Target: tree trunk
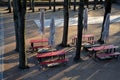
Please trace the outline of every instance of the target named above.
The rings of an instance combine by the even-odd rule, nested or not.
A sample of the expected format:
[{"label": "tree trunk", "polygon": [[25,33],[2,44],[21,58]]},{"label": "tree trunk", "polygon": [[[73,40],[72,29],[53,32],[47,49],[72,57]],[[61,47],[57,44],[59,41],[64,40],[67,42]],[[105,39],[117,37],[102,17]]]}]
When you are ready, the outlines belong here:
[{"label": "tree trunk", "polygon": [[51,9],[51,0],[49,0],[49,9]]},{"label": "tree trunk", "polygon": [[88,9],[89,7],[89,5],[88,4],[89,0],[84,0],[84,2],[87,7]]},{"label": "tree trunk", "polygon": [[83,23],[83,16],[84,4],[84,0],[80,0],[79,10],[78,15],[78,28],[77,35],[76,48],[76,54],[74,58],[75,63],[76,62],[79,62],[81,60],[80,55],[81,51],[82,37]]},{"label": "tree trunk", "polygon": [[28,9],[32,10],[32,0],[29,0],[29,6],[30,8]]},{"label": "tree trunk", "polygon": [[32,12],[36,11],[34,9],[34,0],[32,0],[31,7],[32,5]]},{"label": "tree trunk", "polygon": [[96,6],[98,2],[98,0],[94,0],[94,5],[93,10],[97,9],[96,8]]},{"label": "tree trunk", "polygon": [[18,40],[19,42],[18,35],[18,11],[19,11],[17,6],[18,4],[17,0],[13,0],[13,9],[14,21],[15,30],[15,34],[16,38],[15,36],[16,40],[16,47],[15,51],[19,52],[19,44]]},{"label": "tree trunk", "polygon": [[[75,12],[76,10],[76,5],[74,4],[74,10]],[[75,4],[76,2],[76,0],[74,0],[74,2]]]},{"label": "tree trunk", "polygon": [[64,0],[64,26],[63,35],[62,42],[61,46],[66,47],[67,45],[68,32],[68,28],[69,20],[69,12],[68,8],[69,10],[68,6],[69,7],[68,3],[69,5],[68,0]]},{"label": "tree trunk", "polygon": [[55,4],[56,0],[54,0],[53,11],[54,13],[56,11],[55,6]]},{"label": "tree trunk", "polygon": [[112,1],[110,0],[106,0],[106,1],[105,5],[106,3],[105,7],[104,20],[103,21],[101,33],[100,39],[98,41],[99,43],[104,44],[104,40],[102,40],[102,34],[104,30],[104,24],[106,17],[106,16],[108,13],[112,13],[111,12]]},{"label": "tree trunk", "polygon": [[8,0],[8,9],[10,14],[11,12],[11,6],[12,8],[11,4],[11,0]]},{"label": "tree trunk", "polygon": [[18,23],[19,23],[18,27],[19,25],[18,29],[19,43],[19,68],[26,69],[24,68],[28,68],[27,63],[26,53],[25,44],[25,21],[26,7],[26,0],[18,0],[18,10],[19,8],[18,15]]}]

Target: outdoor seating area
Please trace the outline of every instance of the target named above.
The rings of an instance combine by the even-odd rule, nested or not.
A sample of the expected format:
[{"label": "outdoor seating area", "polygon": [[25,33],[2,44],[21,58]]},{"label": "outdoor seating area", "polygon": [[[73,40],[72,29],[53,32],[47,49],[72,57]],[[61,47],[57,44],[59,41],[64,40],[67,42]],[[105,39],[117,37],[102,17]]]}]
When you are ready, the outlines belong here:
[{"label": "outdoor seating area", "polygon": [[[30,44],[32,48],[33,51],[37,51],[36,57],[38,61],[38,62],[42,69],[50,66],[53,66],[61,64],[65,64],[69,61],[67,57],[66,59],[66,55],[67,51],[63,49],[58,49],[54,48],[49,45],[49,41],[47,38],[43,38],[45,39],[38,39],[30,40]],[[94,40],[95,36],[92,34],[86,34],[82,36],[82,43],[83,51],[85,48],[86,53],[88,53],[90,58],[92,58],[96,60],[103,60],[114,59],[118,59],[118,58],[120,54],[120,52],[119,52],[116,50],[120,47],[118,46],[116,46],[112,44],[99,44],[93,41],[96,41]],[[78,36],[76,36],[72,38],[72,43],[74,43],[75,45],[77,37]],[[47,43],[48,45],[44,45],[42,44]],[[38,44],[37,46],[34,44]]]},{"label": "outdoor seating area", "polygon": [[[54,48],[53,48],[47,45],[47,47],[45,46],[43,46],[43,44],[44,43],[48,43],[49,42],[48,39],[38,39],[40,40],[36,39],[37,40],[33,39],[35,40],[30,40],[30,44],[33,50],[33,51],[37,51],[36,57],[38,61],[38,62],[42,69],[47,68],[45,67],[53,66],[61,64],[65,64],[69,61],[67,57],[66,59],[66,55],[67,51],[63,49],[59,49],[61,50]],[[118,46],[116,46],[112,44],[101,44],[103,45],[95,43],[92,42],[94,39],[94,35],[92,34],[90,35],[83,35],[83,39],[85,39],[81,42],[86,43],[88,40],[88,43],[91,41],[92,43],[89,44],[90,45],[86,44],[82,46],[83,48],[84,50],[85,48],[86,53],[88,53],[90,58],[92,58],[96,60],[103,60],[114,59],[118,59],[120,54],[120,52],[119,52],[116,50],[120,47]],[[41,45],[36,46],[35,43],[42,43],[42,44],[42,45]],[[74,43],[75,41],[76,43],[75,39],[76,41],[76,37],[72,39]],[[35,49],[37,50],[34,50]]]}]

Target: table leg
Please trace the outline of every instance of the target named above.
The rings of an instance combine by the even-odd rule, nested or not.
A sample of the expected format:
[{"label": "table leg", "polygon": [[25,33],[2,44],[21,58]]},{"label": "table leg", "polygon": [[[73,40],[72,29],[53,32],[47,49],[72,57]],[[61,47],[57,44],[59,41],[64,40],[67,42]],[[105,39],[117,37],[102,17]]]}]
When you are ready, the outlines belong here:
[{"label": "table leg", "polygon": [[34,47],[33,49],[34,45],[35,44],[31,43],[31,47],[34,52]]}]

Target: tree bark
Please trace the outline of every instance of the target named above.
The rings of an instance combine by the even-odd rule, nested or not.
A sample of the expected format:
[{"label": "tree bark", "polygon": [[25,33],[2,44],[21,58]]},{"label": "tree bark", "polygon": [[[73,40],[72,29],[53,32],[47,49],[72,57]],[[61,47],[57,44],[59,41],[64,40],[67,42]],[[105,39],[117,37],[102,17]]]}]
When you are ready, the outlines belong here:
[{"label": "tree bark", "polygon": [[67,45],[68,32],[68,28],[69,20],[69,9],[68,11],[69,7],[68,3],[69,5],[68,0],[64,0],[64,23],[63,36],[61,46],[66,47]]},{"label": "tree bark", "polygon": [[32,12],[34,12],[35,11],[34,6],[34,0],[32,0],[31,7],[32,5]]},{"label": "tree bark", "polygon": [[19,42],[18,35],[18,12],[19,10],[17,4],[18,6],[18,1],[17,0],[13,0],[13,13],[14,17],[13,15],[14,19],[14,23],[15,29],[15,34],[16,38],[15,36],[16,42],[16,47],[15,51],[19,52],[19,44],[18,40]]},{"label": "tree bark", "polygon": [[[74,4],[74,10],[75,12],[76,10],[76,5]],[[75,4],[76,2],[76,0],[74,0],[74,2]]]},{"label": "tree bark", "polygon": [[26,7],[26,0],[18,0],[18,10],[19,8],[18,15],[18,29],[19,43],[19,68],[23,69],[28,68],[27,61],[26,53],[25,44],[25,21]]},{"label": "tree bark", "polygon": [[81,61],[80,55],[81,53],[81,47],[82,41],[82,37],[83,23],[83,16],[84,4],[84,0],[80,0],[79,10],[78,15],[78,28],[77,35],[76,48],[76,54],[74,58],[74,61],[77,62]]},{"label": "tree bark", "polygon": [[98,2],[98,0],[94,0],[94,5],[93,10],[97,9],[96,8],[96,6]]},{"label": "tree bark", "polygon": [[53,11],[54,13],[56,11],[55,6],[56,8],[55,4],[56,0],[54,0]]},{"label": "tree bark", "polygon": [[29,0],[29,6],[30,8],[28,9],[32,10],[32,0]]},{"label": "tree bark", "polygon": [[49,9],[51,9],[51,0],[49,0]]},{"label": "tree bark", "polygon": [[8,9],[10,14],[11,12],[11,6],[12,8],[11,4],[11,0],[8,0]]},{"label": "tree bark", "polygon": [[107,14],[110,13],[111,13],[112,1],[113,0],[106,0],[105,3],[106,1],[105,5],[106,3],[105,7],[104,20],[103,21],[101,33],[100,39],[98,41],[99,43],[104,44],[105,43],[103,39],[102,41],[102,34],[104,30],[104,24],[106,17]]},{"label": "tree bark", "polygon": [[89,7],[89,3],[88,5],[89,0],[84,0],[84,2],[87,7],[88,9]]}]

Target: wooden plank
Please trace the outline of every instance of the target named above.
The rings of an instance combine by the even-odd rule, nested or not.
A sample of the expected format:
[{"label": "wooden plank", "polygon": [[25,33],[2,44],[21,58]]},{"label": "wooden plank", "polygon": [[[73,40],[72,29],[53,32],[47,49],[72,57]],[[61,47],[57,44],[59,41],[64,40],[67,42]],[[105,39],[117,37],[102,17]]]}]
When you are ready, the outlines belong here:
[{"label": "wooden plank", "polygon": [[35,56],[38,58],[51,57],[51,56],[64,55],[66,53],[65,50],[60,50],[58,51],[51,52],[40,54],[39,53]]},{"label": "wooden plank", "polygon": [[30,43],[35,43],[44,42],[48,42],[48,39],[46,38],[44,39],[36,39],[30,40]]},{"label": "wooden plank", "polygon": [[96,57],[103,59],[108,58],[114,56],[120,55],[120,53],[118,52],[114,52],[116,53],[107,53],[97,54]]},{"label": "wooden plank", "polygon": [[31,48],[33,49],[44,48],[48,48],[50,46],[47,45],[45,46],[35,46]]},{"label": "wooden plank", "polygon": [[86,34],[81,37],[85,38],[94,37],[94,35],[92,34]]},{"label": "wooden plank", "polygon": [[94,50],[97,51],[102,50],[110,49],[114,48],[112,49],[117,48],[120,46],[108,45],[101,45],[103,46],[89,48],[88,50],[90,51]]},{"label": "wooden plank", "polygon": [[40,62],[41,65],[43,65],[55,63],[60,63],[67,62],[69,60],[67,59],[59,59],[61,60],[57,60],[45,62]]}]

